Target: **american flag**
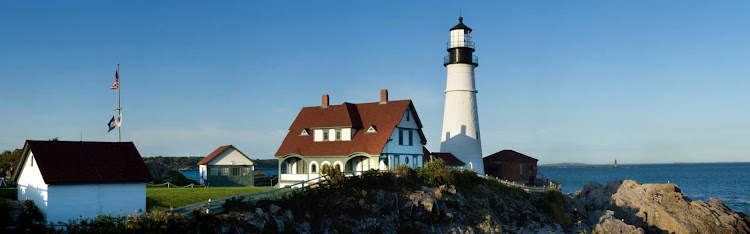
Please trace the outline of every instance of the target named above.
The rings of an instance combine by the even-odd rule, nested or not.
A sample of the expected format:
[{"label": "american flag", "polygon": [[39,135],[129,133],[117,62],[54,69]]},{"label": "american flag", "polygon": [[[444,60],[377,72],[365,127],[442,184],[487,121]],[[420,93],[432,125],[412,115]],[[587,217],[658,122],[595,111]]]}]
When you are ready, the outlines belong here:
[{"label": "american flag", "polygon": [[119,87],[119,67],[117,71],[116,71],[114,84],[111,87],[111,89],[118,89]]}]

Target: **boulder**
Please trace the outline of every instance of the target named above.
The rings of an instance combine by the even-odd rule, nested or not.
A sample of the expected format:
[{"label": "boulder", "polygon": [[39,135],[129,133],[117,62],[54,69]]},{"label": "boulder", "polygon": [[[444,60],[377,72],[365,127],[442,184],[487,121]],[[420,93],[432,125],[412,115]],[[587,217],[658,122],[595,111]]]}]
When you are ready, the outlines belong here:
[{"label": "boulder", "polygon": [[[621,219],[626,223],[640,227],[648,232],[691,233],[750,233],[750,221],[745,214],[733,212],[719,201],[712,198],[708,203],[704,201],[694,201],[683,195],[681,190],[674,184],[642,184],[632,180],[624,180],[620,181],[610,181],[606,187],[596,183],[589,184],[575,195],[575,205],[583,207],[588,217],[587,221],[592,224],[592,218],[597,221],[597,227],[610,227],[614,230],[623,230],[620,223],[611,220]],[[614,215],[602,211],[608,209],[614,211]],[[617,218],[609,220],[610,215]]]}]

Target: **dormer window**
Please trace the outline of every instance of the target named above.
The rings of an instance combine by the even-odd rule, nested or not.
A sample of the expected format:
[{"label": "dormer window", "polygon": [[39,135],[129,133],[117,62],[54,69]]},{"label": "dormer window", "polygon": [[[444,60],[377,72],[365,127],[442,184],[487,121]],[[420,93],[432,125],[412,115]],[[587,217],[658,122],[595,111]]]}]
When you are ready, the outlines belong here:
[{"label": "dormer window", "polygon": [[342,135],[340,130],[337,130],[335,133],[335,140],[339,141],[343,138],[341,138]]},{"label": "dormer window", "polygon": [[302,136],[309,136],[309,134],[307,130],[308,129],[303,129],[300,133],[299,135]]},{"label": "dormer window", "polygon": [[374,125],[370,125],[366,131],[365,133],[377,133],[377,132]]},{"label": "dormer window", "polygon": [[323,131],[323,141],[328,141],[329,139],[329,132],[327,131]]}]

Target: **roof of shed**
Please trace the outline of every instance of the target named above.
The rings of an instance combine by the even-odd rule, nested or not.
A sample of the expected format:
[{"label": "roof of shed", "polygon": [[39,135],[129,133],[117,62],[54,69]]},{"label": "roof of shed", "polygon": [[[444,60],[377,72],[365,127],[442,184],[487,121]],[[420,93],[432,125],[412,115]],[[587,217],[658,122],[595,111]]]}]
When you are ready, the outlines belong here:
[{"label": "roof of shed", "polygon": [[[149,182],[153,179],[141,156],[132,142],[104,142],[42,141],[26,140],[23,156],[19,163],[18,168],[23,168],[28,156],[32,154],[45,182],[49,184],[84,183],[142,182]],[[13,179],[17,181],[22,169],[13,174]]]}]

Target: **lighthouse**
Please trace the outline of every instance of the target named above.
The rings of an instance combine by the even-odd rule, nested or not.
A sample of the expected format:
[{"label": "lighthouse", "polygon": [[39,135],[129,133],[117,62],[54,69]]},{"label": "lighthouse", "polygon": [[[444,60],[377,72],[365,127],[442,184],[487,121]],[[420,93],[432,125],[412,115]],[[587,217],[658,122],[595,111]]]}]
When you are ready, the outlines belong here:
[{"label": "lighthouse", "polygon": [[459,23],[450,29],[450,40],[447,45],[448,55],[444,57],[444,65],[447,70],[447,78],[445,94],[445,101],[440,151],[451,153],[476,172],[483,175],[484,171],[478,116],[474,69],[478,66],[478,59],[473,54],[475,47],[471,35],[472,29],[462,23],[463,18],[459,16]]}]

